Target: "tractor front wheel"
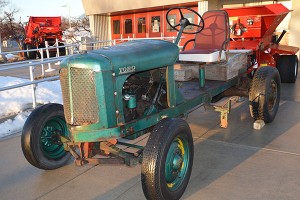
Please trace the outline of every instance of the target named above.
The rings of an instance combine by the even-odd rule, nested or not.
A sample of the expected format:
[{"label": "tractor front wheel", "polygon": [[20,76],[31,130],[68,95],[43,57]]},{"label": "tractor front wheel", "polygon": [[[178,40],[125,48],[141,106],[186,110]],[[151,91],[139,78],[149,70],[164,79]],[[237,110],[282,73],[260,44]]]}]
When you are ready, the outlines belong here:
[{"label": "tractor front wheel", "polygon": [[277,69],[272,67],[260,67],[254,75],[251,85],[249,96],[250,108],[250,112],[252,116],[255,120],[264,120],[265,123],[269,123],[272,122],[276,115],[279,106],[280,96],[280,78],[279,73]]},{"label": "tractor front wheel", "polygon": [[59,104],[50,103],[42,106],[34,110],[30,115],[26,121],[23,130],[21,138],[21,144],[24,155],[28,162],[34,166],[41,169],[49,170],[58,168],[64,165],[68,161],[70,157],[70,153],[65,151],[63,143],[61,141],[60,136],[68,136],[68,131],[64,117],[63,106]]},{"label": "tractor front wheel", "polygon": [[147,199],[159,200],[179,199],[183,194],[188,184],[191,173],[193,161],[193,156],[194,150],[192,136],[190,129],[186,121],[179,119],[172,119],[166,118],[159,122],[154,128],[149,137],[149,139],[143,152],[142,171],[141,177],[144,194]]}]

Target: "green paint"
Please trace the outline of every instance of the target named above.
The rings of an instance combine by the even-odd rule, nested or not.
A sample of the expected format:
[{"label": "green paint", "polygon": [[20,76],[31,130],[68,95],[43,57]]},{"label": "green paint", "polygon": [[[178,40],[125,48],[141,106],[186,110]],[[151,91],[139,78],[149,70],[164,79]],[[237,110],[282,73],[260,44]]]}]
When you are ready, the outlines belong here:
[{"label": "green paint", "polygon": [[[179,50],[175,44],[169,42],[157,40],[136,40],[112,47],[99,49],[85,54],[75,55],[64,60],[61,64],[61,68],[81,68],[94,70],[97,100],[97,105],[90,106],[99,106],[99,122],[93,124],[78,126],[67,125],[71,133],[71,137],[74,142],[89,142],[102,141],[107,139],[130,136],[136,133],[144,133],[143,131],[157,124],[163,117],[176,117],[187,114],[193,108],[204,103],[210,103],[212,97],[235,85],[238,79],[233,79],[224,83],[223,85],[215,89],[212,89],[193,99],[189,100],[185,99],[179,91],[178,86],[175,82],[174,77],[174,64],[178,58]],[[143,76],[147,70],[161,68],[166,67],[166,80],[168,102],[170,107],[158,112],[154,106],[150,108],[146,111],[145,116],[125,124],[124,113],[123,96],[122,91],[124,83],[129,76],[141,72]],[[73,112],[72,101],[72,81],[71,79],[69,84],[70,100],[70,105],[71,113]],[[136,108],[136,99],[133,97],[128,103],[128,108]],[[200,81],[202,86],[204,86],[204,69],[202,69]]]},{"label": "green paint", "polygon": [[155,105],[151,105],[150,107],[145,109],[144,114],[146,116],[153,115],[151,114],[157,113],[158,110],[157,109]]},{"label": "green paint", "polygon": [[156,125],[162,118],[167,117],[174,118],[172,117],[177,117],[181,115],[186,115],[192,109],[197,106],[202,104],[211,102],[211,98],[231,87],[237,84],[237,79],[232,79],[221,86],[215,89],[210,90],[203,94],[195,98],[180,104],[174,107],[168,108],[160,111],[149,116],[145,116],[138,119],[125,124],[121,126],[117,127],[98,129],[94,129],[90,125],[87,129],[85,126],[77,127],[70,127],[75,142],[89,142],[100,141],[108,139],[127,136],[131,135],[135,132],[141,131],[152,126]]},{"label": "green paint", "polygon": [[199,70],[199,76],[200,88],[204,88],[205,84],[205,68],[204,67],[200,67]]},{"label": "green paint", "polygon": [[176,90],[175,83],[174,70],[174,66],[172,65],[167,67],[167,87],[168,101],[169,107],[174,107],[176,104]]},{"label": "green paint", "polygon": [[168,188],[172,191],[175,191],[182,183],[187,172],[189,163],[190,156],[189,151],[190,151],[186,136],[187,135],[183,134],[174,139],[171,144],[171,145],[167,154],[165,165],[165,177]]},{"label": "green paint", "polygon": [[117,76],[122,76],[126,74],[131,74],[174,64],[178,57],[179,53],[179,49],[177,45],[173,43],[167,41],[159,40],[135,40],[109,47],[103,48],[97,50],[91,51],[85,54],[76,55],[65,59],[61,64],[61,68],[70,67],[85,68],[94,70],[99,71],[111,71]]},{"label": "green paint", "polygon": [[64,146],[60,139],[60,135],[64,136],[68,136],[68,130],[65,123],[64,119],[63,119],[59,117],[55,117],[47,121],[47,122],[43,128],[42,131],[40,138],[41,144],[41,148],[45,156],[52,159],[58,159],[65,155],[65,153]]},{"label": "green paint", "polygon": [[130,95],[130,97],[128,101],[128,108],[132,109],[136,108],[137,104],[136,106],[136,95]]}]

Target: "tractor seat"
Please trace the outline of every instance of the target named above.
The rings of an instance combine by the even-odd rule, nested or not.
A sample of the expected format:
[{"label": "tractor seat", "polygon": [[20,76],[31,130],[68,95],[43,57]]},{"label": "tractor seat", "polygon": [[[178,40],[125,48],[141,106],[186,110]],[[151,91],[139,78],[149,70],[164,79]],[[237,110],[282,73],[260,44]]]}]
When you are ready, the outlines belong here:
[{"label": "tractor seat", "polygon": [[[200,33],[196,34],[195,39],[190,40],[185,43],[183,50],[179,55],[179,61],[194,62],[205,62],[203,63],[211,62],[218,62],[222,60],[226,60],[226,55],[225,51],[227,50],[230,39],[229,17],[226,11],[222,10],[216,11],[208,11],[203,14],[204,25],[204,29]],[[190,50],[185,51],[185,48],[189,42],[194,42],[194,48]]]}]

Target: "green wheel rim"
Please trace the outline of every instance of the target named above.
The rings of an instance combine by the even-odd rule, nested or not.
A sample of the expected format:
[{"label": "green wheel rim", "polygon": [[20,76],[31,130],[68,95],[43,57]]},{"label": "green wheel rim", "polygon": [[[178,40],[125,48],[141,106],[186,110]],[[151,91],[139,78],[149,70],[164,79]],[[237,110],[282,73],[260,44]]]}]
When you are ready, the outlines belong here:
[{"label": "green wheel rim", "polygon": [[60,135],[65,136],[69,135],[68,134],[68,129],[67,129],[65,120],[60,117],[54,117],[47,121],[46,123],[42,130],[41,136],[40,138],[42,150],[45,156],[52,159],[58,159],[64,156],[65,154],[64,146],[60,139]]},{"label": "green wheel rim", "polygon": [[176,137],[172,142],[169,149],[166,160],[165,167],[165,177],[167,185],[168,188],[172,191],[176,190],[182,183],[184,180],[189,167],[190,151],[187,139],[186,137]]}]

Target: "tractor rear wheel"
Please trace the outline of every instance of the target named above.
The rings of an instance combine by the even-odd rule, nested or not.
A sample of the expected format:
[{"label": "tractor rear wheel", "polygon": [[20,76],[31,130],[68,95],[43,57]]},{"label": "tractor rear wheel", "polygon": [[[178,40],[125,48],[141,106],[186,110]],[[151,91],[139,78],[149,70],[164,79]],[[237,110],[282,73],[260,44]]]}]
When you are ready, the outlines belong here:
[{"label": "tractor rear wheel", "polygon": [[295,83],[297,78],[298,72],[298,59],[296,55],[281,55],[277,61],[277,66],[276,66],[279,72],[282,83]]},{"label": "tractor rear wheel", "polygon": [[179,199],[183,194],[188,184],[192,169],[194,149],[191,131],[186,121],[179,119],[174,119],[166,118],[159,122],[154,128],[149,137],[149,139],[143,152],[142,172],[141,177],[143,191],[147,199],[159,200]]},{"label": "tractor rear wheel", "polygon": [[251,84],[249,96],[250,108],[250,112],[252,116],[256,120],[264,120],[265,123],[269,123],[272,122],[276,115],[279,106],[280,96],[280,78],[279,73],[277,69],[272,67],[260,67],[255,73]]},{"label": "tractor rear wheel", "polygon": [[34,110],[30,115],[26,121],[23,130],[21,138],[21,144],[24,155],[28,162],[34,166],[41,169],[49,170],[58,168],[64,165],[68,161],[70,157],[70,153],[65,151],[63,143],[61,141],[60,136],[65,136],[67,137],[69,133],[66,124],[62,105],[58,104],[50,103],[42,106]]}]

